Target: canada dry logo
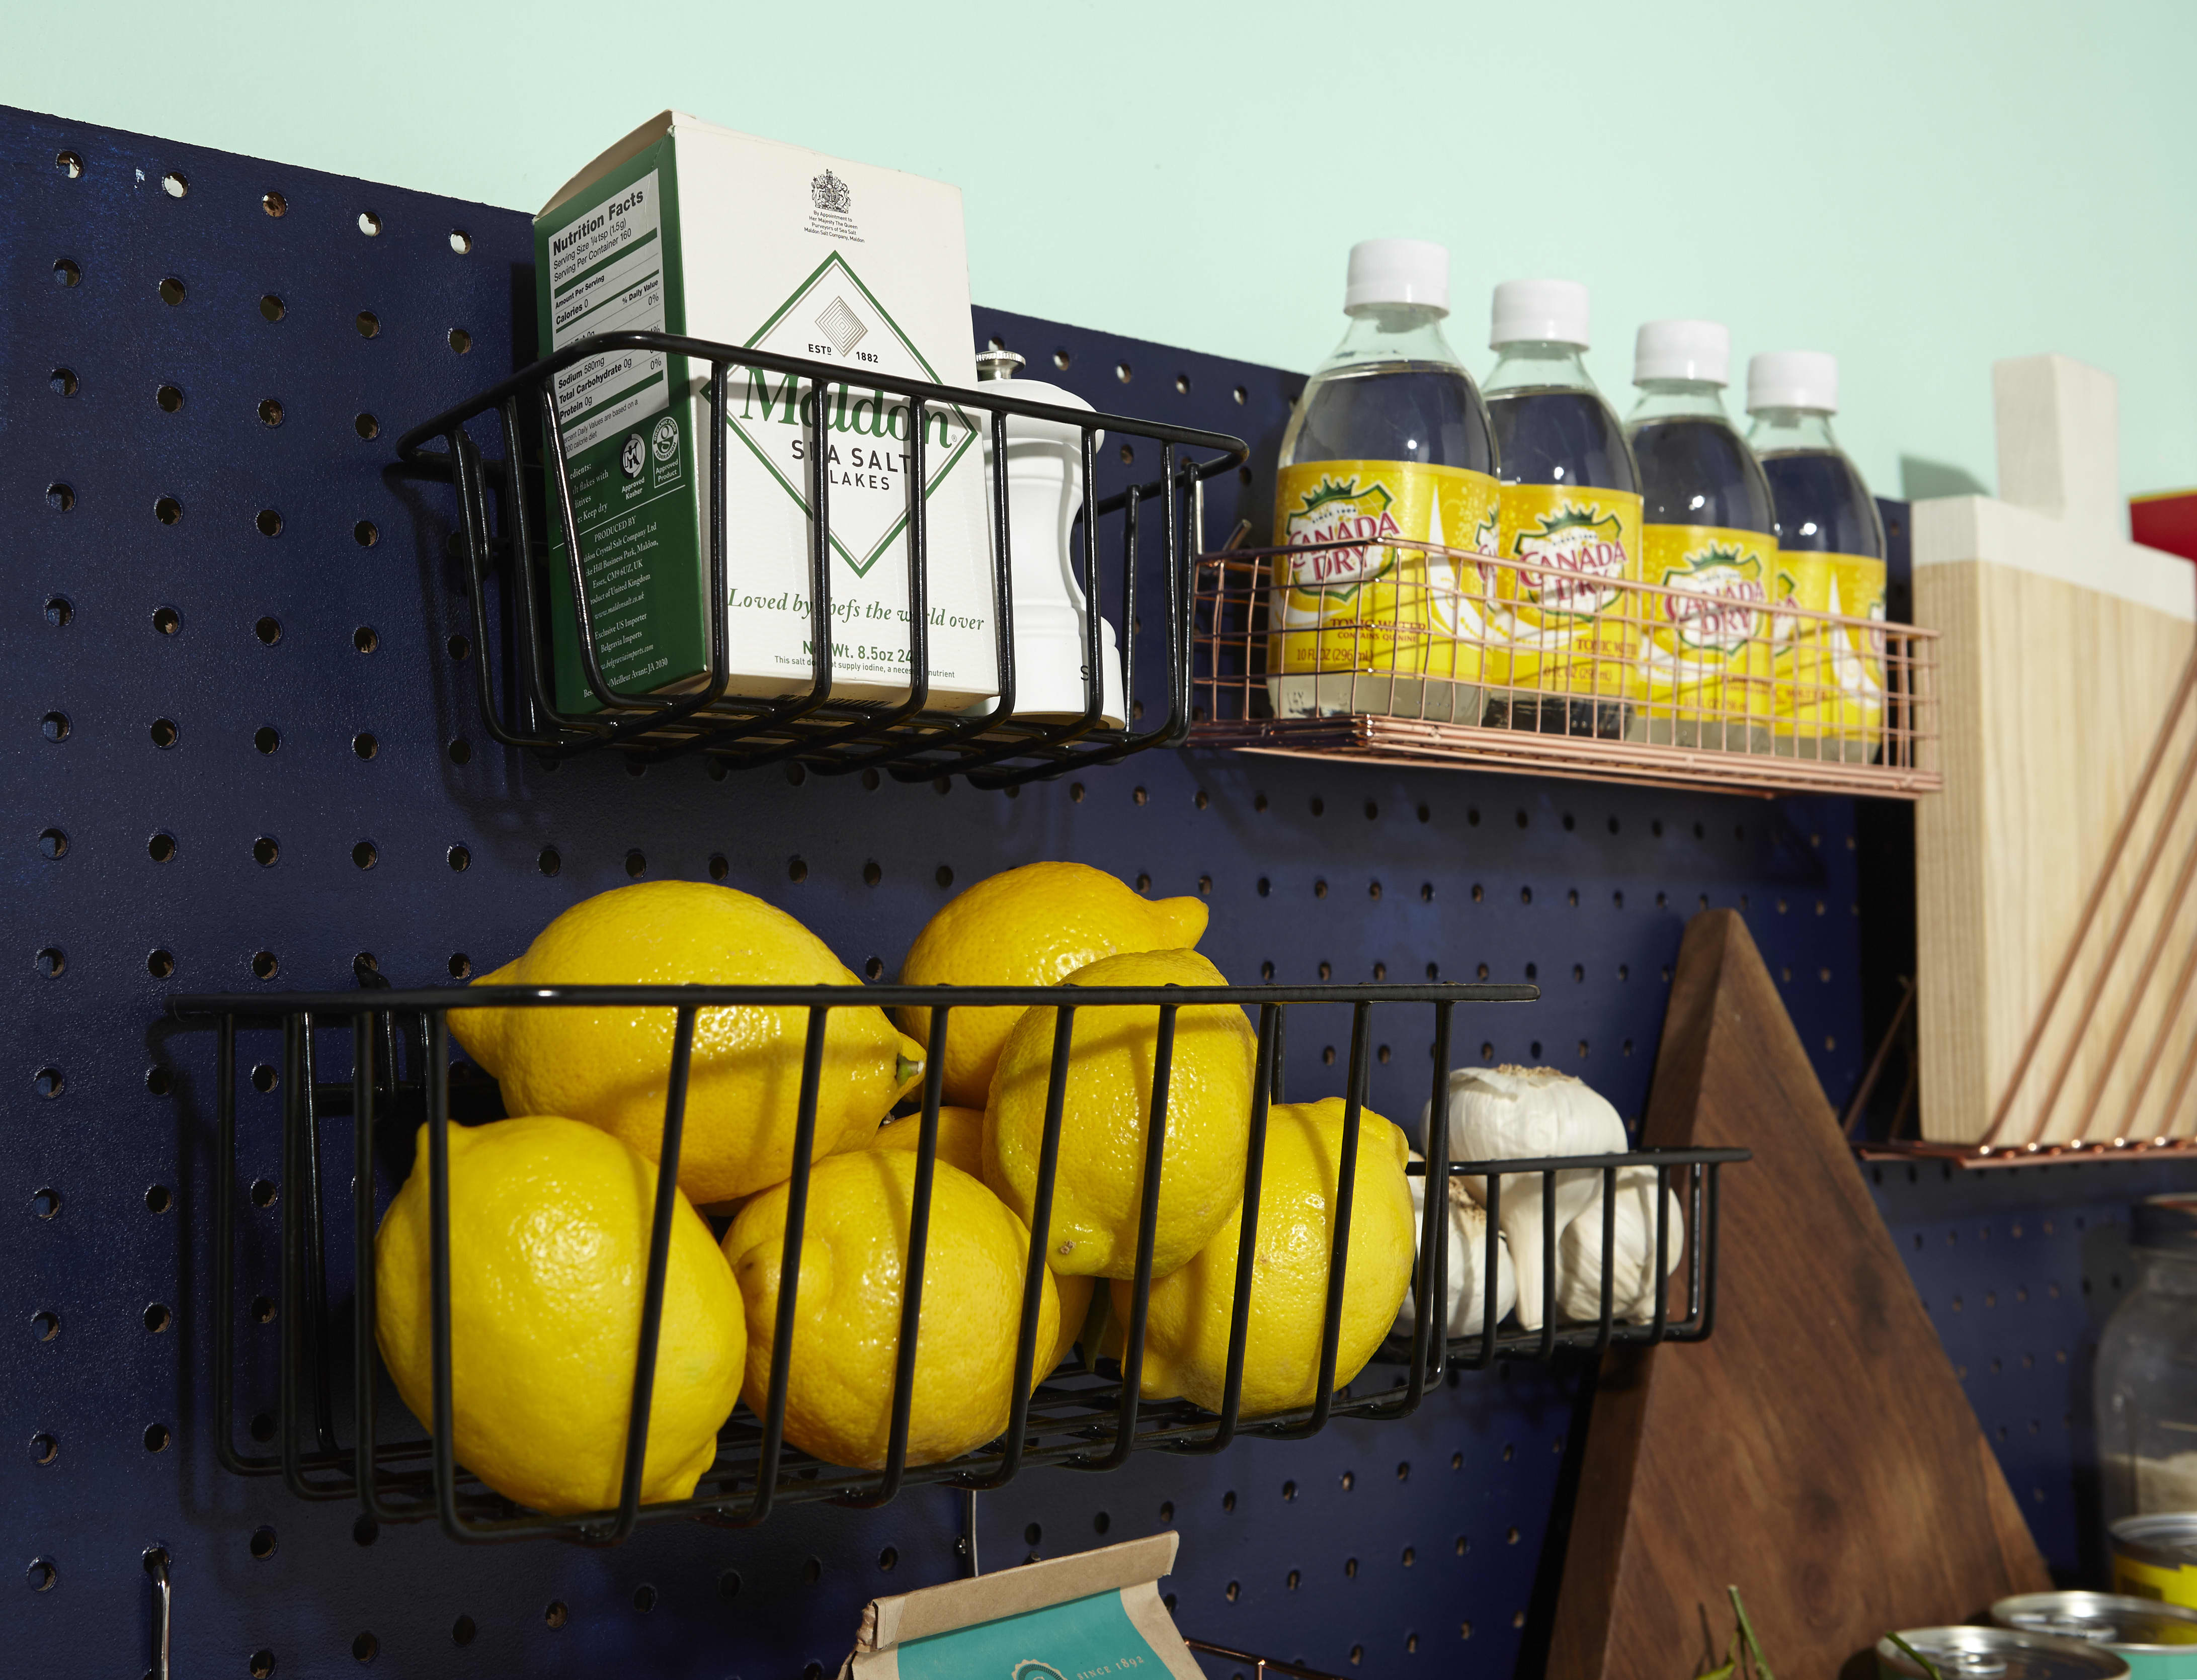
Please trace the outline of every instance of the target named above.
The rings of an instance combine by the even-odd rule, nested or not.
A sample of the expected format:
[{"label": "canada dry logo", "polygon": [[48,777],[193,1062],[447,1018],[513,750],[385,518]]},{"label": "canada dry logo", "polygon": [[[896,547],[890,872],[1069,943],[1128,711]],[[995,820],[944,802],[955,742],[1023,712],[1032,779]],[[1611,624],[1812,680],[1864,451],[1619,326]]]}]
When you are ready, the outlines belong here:
[{"label": "canada dry logo", "polygon": [[1557,513],[1539,515],[1537,530],[1521,530],[1513,542],[1513,557],[1543,570],[1519,572],[1520,596],[1539,605],[1549,617],[1591,617],[1607,610],[1617,600],[1627,560],[1620,514],[1604,514],[1567,504]]},{"label": "canada dry logo", "polygon": [[846,214],[851,203],[851,192],[847,184],[828,170],[811,180],[811,200],[816,208],[835,214]]},{"label": "canada dry logo", "polygon": [[1686,555],[1682,565],[1665,570],[1660,582],[1675,593],[1662,599],[1662,609],[1682,648],[1731,655],[1759,634],[1760,608],[1769,598],[1761,576],[1761,557],[1745,553],[1739,547],[1711,543],[1705,549]]},{"label": "canada dry logo", "polygon": [[1288,513],[1284,539],[1286,546],[1313,550],[1291,560],[1290,582],[1295,587],[1320,588],[1344,600],[1352,597],[1359,585],[1378,578],[1396,565],[1395,550],[1377,546],[1385,539],[1403,535],[1393,512],[1393,496],[1377,480],[1361,488],[1355,475],[1340,481],[1323,476],[1316,488],[1301,495],[1300,506]]}]

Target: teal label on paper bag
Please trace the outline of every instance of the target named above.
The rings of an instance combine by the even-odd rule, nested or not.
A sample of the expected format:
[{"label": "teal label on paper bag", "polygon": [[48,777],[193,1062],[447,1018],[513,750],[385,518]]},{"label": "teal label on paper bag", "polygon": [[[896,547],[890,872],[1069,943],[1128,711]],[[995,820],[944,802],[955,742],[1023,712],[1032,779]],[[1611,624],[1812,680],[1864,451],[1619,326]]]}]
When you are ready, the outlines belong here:
[{"label": "teal label on paper bag", "polygon": [[1121,1675],[1156,1680],[1168,1673],[1165,1665],[1130,1619],[1117,1590],[903,1644],[896,1650],[899,1680],[1110,1680]]}]

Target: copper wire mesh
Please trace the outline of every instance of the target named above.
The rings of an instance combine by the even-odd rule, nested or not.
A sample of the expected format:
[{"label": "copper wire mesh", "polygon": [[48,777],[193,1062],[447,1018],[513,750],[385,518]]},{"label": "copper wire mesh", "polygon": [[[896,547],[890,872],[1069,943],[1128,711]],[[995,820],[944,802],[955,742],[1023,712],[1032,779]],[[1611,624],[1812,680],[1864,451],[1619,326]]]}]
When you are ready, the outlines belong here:
[{"label": "copper wire mesh", "polygon": [[[1193,580],[1193,739],[1270,753],[1366,757],[1666,785],[1709,785],[1766,793],[1810,791],[1913,797],[1939,787],[1934,632],[1801,607],[1738,571],[1687,589],[1406,540],[1369,551],[1339,543],[1201,555]],[[1274,560],[1291,563],[1278,588]]]}]

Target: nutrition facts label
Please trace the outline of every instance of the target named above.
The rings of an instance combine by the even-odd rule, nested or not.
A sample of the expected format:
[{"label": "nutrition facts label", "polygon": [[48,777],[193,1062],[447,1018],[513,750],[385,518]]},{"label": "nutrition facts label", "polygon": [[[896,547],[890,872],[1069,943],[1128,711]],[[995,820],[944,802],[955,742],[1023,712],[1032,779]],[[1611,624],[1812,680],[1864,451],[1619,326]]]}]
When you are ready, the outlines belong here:
[{"label": "nutrition facts label", "polygon": [[[666,320],[659,171],[652,171],[583,210],[549,239],[552,344],[556,350],[585,336],[623,330],[664,330]],[[665,356],[657,353],[626,351],[585,360],[556,375],[556,398],[567,452],[578,453],[620,428],[670,406]]]}]

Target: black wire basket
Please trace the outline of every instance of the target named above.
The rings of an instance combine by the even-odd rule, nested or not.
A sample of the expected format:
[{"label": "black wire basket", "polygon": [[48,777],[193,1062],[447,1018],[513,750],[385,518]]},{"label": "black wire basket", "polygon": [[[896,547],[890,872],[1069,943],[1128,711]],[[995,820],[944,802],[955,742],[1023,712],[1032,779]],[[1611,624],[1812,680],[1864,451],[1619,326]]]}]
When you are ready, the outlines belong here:
[{"label": "black wire basket", "polygon": [[[397,446],[404,463],[455,481],[473,623],[478,704],[496,742],[561,757],[615,745],[652,758],[698,751],[726,768],[796,761],[823,774],[876,768],[905,781],[965,773],[979,785],[1002,786],[1103,763],[1185,739],[1191,721],[1189,597],[1202,482],[1244,463],[1248,446],[1226,434],[1024,400],[1008,380],[954,387],[667,333],[626,331],[583,339],[405,433]],[[710,451],[706,543],[709,671],[692,692],[646,693],[618,690],[605,674],[598,627],[589,606],[584,543],[563,543],[582,671],[597,712],[559,710],[548,681],[550,530],[577,531],[571,475],[556,408],[555,375],[581,362],[623,351],[661,354],[710,369],[703,396],[708,414],[726,414],[733,368],[774,374],[802,385],[811,671],[805,691],[770,699],[731,694],[725,448]],[[816,397],[835,385],[873,391],[910,405],[905,557],[910,683],[901,698],[884,704],[835,699],[828,404]],[[1073,558],[1083,596],[1085,709],[1079,718],[1017,715],[1006,418],[1012,414],[1072,428],[1080,435],[1080,502]],[[925,420],[933,409],[989,416],[988,537],[998,688],[994,704],[965,712],[929,709],[930,559],[926,518]],[[1105,723],[1105,623],[1119,627],[1122,692],[1135,721],[1139,670],[1164,678],[1164,716],[1145,729]],[[1157,445],[1158,476],[1103,500],[1095,495],[1100,432]],[[467,426],[493,415],[501,457],[489,460]],[[1106,588],[1108,546],[1119,544],[1119,595]],[[512,668],[500,684],[490,652],[501,646]]]},{"label": "black wire basket", "polygon": [[[1428,1195],[1418,1240],[1410,1334],[1395,1334],[1346,1387],[1336,1382],[1354,1185],[1377,1011],[1431,1010],[1435,1115],[1445,1115],[1452,1015],[1458,1005],[1533,1000],[1533,986],[1434,984],[1291,987],[543,986],[395,990],[362,971],[371,989],[346,994],[178,996],[172,1012],[217,1029],[216,1413],[221,1463],[241,1475],[280,1474],[301,1498],[357,1501],[374,1521],[438,1521],[454,1538],[478,1542],[544,1536],[615,1544],[641,1520],[687,1517],[730,1526],[754,1526],[780,1503],[820,1500],[873,1508],[913,1482],[996,1489],[1030,1463],[1110,1470],[1139,1450],[1217,1454],[1238,1437],[1306,1438],[1336,1417],[1407,1417],[1454,1367],[1707,1338],[1714,1321],[1719,1171],[1747,1150],[1700,1148],[1538,1160],[1450,1162],[1446,1123],[1429,1127],[1425,1174],[1487,1178],[1483,1329],[1469,1337],[1446,1337],[1450,1221],[1446,1195]],[[501,1112],[485,1079],[453,1079],[448,1011],[478,1008],[661,1008],[676,1011],[620,1501],[616,1509],[549,1517],[513,1504],[472,1477],[453,1456],[449,1127]],[[720,1431],[716,1459],[688,1499],[641,1504],[640,1495],[697,1012],[736,1005],[805,1009],[805,1042],[767,1403],[759,1415],[739,1406]],[[913,1006],[931,1011],[919,1131],[887,1458],[875,1471],[826,1464],[785,1442],[784,1427],[826,1022],[832,1009]],[[943,1463],[907,1463],[917,1337],[948,1030],[957,1008],[1049,1006],[1056,1019],[1007,1427],[988,1446]],[[1219,1411],[1139,1396],[1164,1142],[1167,1098],[1178,1011],[1210,1004],[1255,1011],[1255,1062],[1224,1400]],[[1079,1009],[1123,1005],[1156,1011],[1135,1272],[1120,1363],[1087,1358],[1033,1386],[1073,1022]],[[1267,1109],[1280,1099],[1284,1035],[1292,1010],[1347,1008],[1352,1031],[1318,1385],[1310,1405],[1250,1418],[1240,1415]],[[1503,1174],[1539,1174],[1545,1211],[1544,1277],[1555,1277],[1556,1173],[1596,1169],[1611,1192],[1623,1167],[1656,1173],[1655,1302],[1646,1323],[1621,1322],[1613,1312],[1614,1194],[1604,1194],[1599,1318],[1527,1330],[1499,1326],[1496,1292]],[[280,1201],[280,1302],[254,1304],[280,1321],[278,1409],[252,1417],[248,1433],[271,1452],[241,1449],[236,1440],[240,1240],[237,1061],[239,1032],[271,1025],[281,1030],[281,1183],[254,1185],[254,1202]],[[376,1348],[374,1241],[391,1179],[386,1128],[425,1122],[430,1173],[432,1434],[403,1418]],[[351,1195],[328,1164],[329,1121],[351,1121]],[[347,1077],[322,1078],[326,1036],[345,1028]],[[1671,1258],[1684,1243],[1684,1309],[1671,1312]],[[1686,1207],[1684,1231],[1671,1230],[1665,1203],[1675,1190]],[[349,1226],[351,1297],[343,1301],[342,1236]]]}]

